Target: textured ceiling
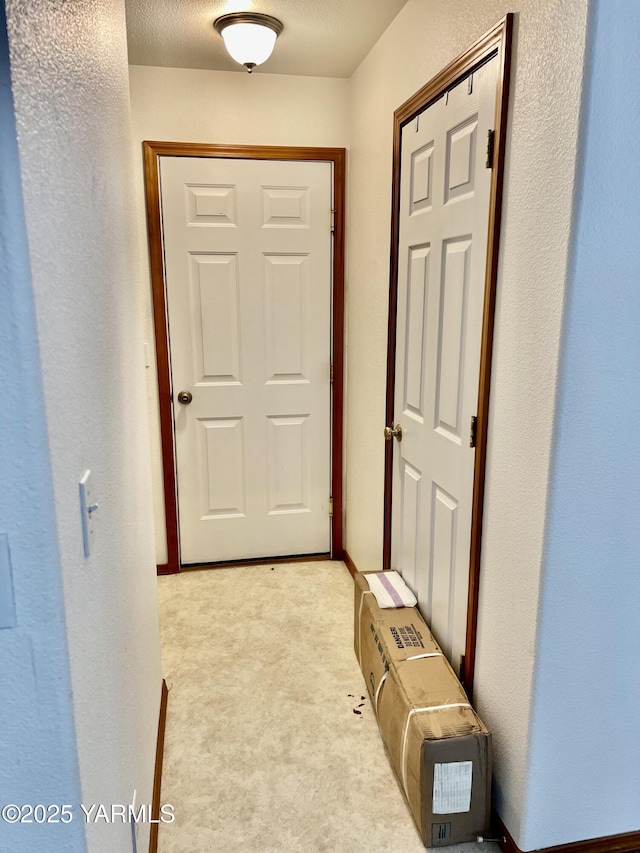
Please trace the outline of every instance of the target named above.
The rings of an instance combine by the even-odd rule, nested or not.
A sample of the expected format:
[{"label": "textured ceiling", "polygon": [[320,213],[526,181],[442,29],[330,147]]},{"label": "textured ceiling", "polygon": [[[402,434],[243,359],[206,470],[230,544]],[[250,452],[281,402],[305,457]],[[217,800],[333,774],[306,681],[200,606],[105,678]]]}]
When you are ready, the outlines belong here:
[{"label": "textured ceiling", "polygon": [[129,63],[134,64],[247,72],[228,56],[221,38],[213,29],[213,20],[223,14],[238,11],[264,12],[278,18],[284,23],[284,31],[279,37],[272,57],[254,72],[312,76],[349,77],[408,0],[126,0]]}]

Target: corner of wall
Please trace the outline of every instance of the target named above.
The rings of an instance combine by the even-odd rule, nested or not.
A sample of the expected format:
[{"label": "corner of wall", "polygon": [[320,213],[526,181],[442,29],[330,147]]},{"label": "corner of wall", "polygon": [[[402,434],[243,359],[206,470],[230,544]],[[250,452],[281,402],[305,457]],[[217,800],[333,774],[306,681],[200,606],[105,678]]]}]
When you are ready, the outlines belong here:
[{"label": "corner of wall", "polygon": [[[141,308],[143,290],[137,273],[134,234],[130,122],[124,8],[122,0],[51,1],[46,4],[9,4],[8,22],[21,174],[37,329],[32,331],[32,346],[38,348],[44,403],[40,434],[32,449],[35,458],[48,450],[53,497],[44,504],[56,512],[54,534],[62,575],[64,610],[62,641],[68,645],[71,683],[65,695],[72,696],[77,757],[83,802],[129,804],[135,788],[140,801],[151,802],[161,685],[161,671],[151,501]],[[90,468],[97,504],[91,555],[83,554],[77,481]],[[125,848],[130,842],[128,825],[76,822],[84,830],[92,853]],[[50,737],[44,694],[37,697],[43,713],[42,727]],[[39,787],[35,784],[25,802],[32,801]],[[51,571],[50,556],[42,564]]]},{"label": "corner of wall", "polygon": [[479,712],[494,733],[497,806],[510,831],[519,830],[524,806],[542,551],[548,493],[563,304],[569,245],[587,4],[559,5],[553,0],[514,0],[506,9],[503,2],[462,0],[453,7],[444,0],[410,0],[352,77],[350,210],[367,212],[357,221],[351,216],[349,239],[349,372],[347,485],[349,492],[347,549],[360,568],[374,567],[380,558],[382,535],[383,470],[380,438],[384,415],[390,216],[391,138],[393,110],[503,17],[508,7],[517,14],[495,323],[484,512],[483,548],[475,689]]},{"label": "corner of wall", "polygon": [[640,458],[627,444],[640,418],[639,395],[629,392],[637,384],[640,254],[637,194],[640,172],[635,143],[640,126],[639,114],[628,106],[636,100],[635,79],[640,68],[635,35],[640,27],[640,7],[632,0],[591,3],[585,66],[585,85],[578,154],[579,170],[574,203],[568,284],[554,433],[552,480],[547,518],[531,727],[531,740],[523,837],[528,849],[638,832],[640,788],[636,759],[640,746],[636,722],[640,698],[640,668],[630,650],[640,646],[637,520],[640,515]]},{"label": "corner of wall", "polygon": [[[51,478],[27,236],[25,224],[4,4],[0,6],[0,281],[0,436],[0,619],[0,787],[5,803],[80,803],[80,787],[62,587]],[[3,821],[2,838],[14,853],[28,853],[35,849],[47,849],[50,828],[36,823],[30,826]],[[82,853],[87,849],[81,820],[58,827],[58,837],[67,850]]]}]

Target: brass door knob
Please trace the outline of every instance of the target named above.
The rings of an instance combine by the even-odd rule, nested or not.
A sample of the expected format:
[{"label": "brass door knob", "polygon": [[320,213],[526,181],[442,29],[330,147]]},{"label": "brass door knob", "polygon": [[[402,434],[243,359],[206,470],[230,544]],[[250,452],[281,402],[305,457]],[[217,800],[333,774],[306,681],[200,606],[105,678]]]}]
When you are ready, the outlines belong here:
[{"label": "brass door knob", "polygon": [[388,426],[384,428],[384,432],[385,440],[390,441],[394,436],[398,442],[402,441],[402,428],[400,424],[396,424],[395,428]]},{"label": "brass door knob", "polygon": [[177,398],[180,403],[184,405],[187,405],[191,403],[193,398],[191,392],[187,391],[182,391],[178,393]]}]

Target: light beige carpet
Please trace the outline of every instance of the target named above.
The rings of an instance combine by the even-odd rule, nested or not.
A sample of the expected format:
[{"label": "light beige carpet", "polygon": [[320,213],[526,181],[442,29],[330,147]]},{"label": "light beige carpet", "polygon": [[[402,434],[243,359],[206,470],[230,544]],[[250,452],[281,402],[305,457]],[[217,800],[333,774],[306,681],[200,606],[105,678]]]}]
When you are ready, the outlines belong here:
[{"label": "light beige carpet", "polygon": [[[159,853],[236,853],[321,853],[419,853],[424,850],[384,750],[353,649],[353,583],[343,563],[319,562],[195,571],[159,579],[164,675],[170,687],[161,800],[175,807],[176,822],[159,826]],[[471,844],[445,848],[450,851],[498,853],[496,844]]]}]

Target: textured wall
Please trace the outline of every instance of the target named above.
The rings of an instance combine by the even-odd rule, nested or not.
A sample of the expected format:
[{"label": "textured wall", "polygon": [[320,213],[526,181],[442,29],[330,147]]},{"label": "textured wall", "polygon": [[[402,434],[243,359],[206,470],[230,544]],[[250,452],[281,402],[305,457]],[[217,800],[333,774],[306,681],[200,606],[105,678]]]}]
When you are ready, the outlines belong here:
[{"label": "textured wall", "polygon": [[592,5],[587,66],[589,70],[581,137],[575,225],[559,379],[558,406],[540,610],[527,800],[521,849],[526,850],[588,838],[640,830],[640,668],[637,651],[640,647],[640,543],[637,536],[640,513],[640,456],[634,441],[640,419],[638,368],[640,361],[640,210],[638,203],[640,168],[637,151],[640,117],[636,80],[640,67],[636,35],[640,32],[640,5],[634,0],[600,0]]},{"label": "textured wall", "polygon": [[588,3],[583,0],[483,0],[461,0],[455,4],[439,0],[410,0],[352,77],[350,142],[348,316],[347,548],[360,570],[379,567],[382,547],[383,444],[393,110],[509,11],[518,11],[508,146],[491,399],[477,661],[476,702],[496,738],[496,803],[517,842],[525,793],[529,707],[563,297],[566,273]]},{"label": "textured wall", "polygon": [[[146,140],[240,144],[348,147],[348,81],[340,79],[209,71],[131,66],[130,75],[139,238],[142,246],[147,245],[143,182],[141,141]],[[156,531],[156,554],[159,564],[167,561],[156,377],[154,367],[152,309],[149,295],[145,308],[145,333],[150,345],[151,367],[148,371],[148,386]],[[141,259],[140,278],[149,282],[148,258],[144,254]]]},{"label": "textured wall", "polygon": [[[7,14],[27,229],[32,271],[65,608],[82,798],[87,803],[129,803],[135,787],[138,803],[150,802],[161,682],[154,560],[142,331],[142,288],[137,277],[124,3],[119,0],[49,0],[45,3],[9,0]],[[89,559],[83,557],[77,482],[87,467],[94,472],[94,496],[101,506],[96,514],[94,551]],[[132,850],[129,827],[100,823],[87,826],[88,849],[94,853]],[[141,831],[140,851],[148,844],[148,826]]]},{"label": "textured wall", "polygon": [[[2,589],[11,604],[3,603],[2,612],[15,611],[0,629],[0,803],[75,803],[81,798],[70,693],[70,678],[49,460],[26,230],[24,220],[15,124],[11,93],[4,7],[0,2],[0,283],[0,483],[0,549],[9,546],[13,573],[13,590]],[[0,825],[0,852],[23,853],[47,849],[51,828],[40,825]],[[58,850],[82,853],[85,849],[82,823],[58,827]]]}]

